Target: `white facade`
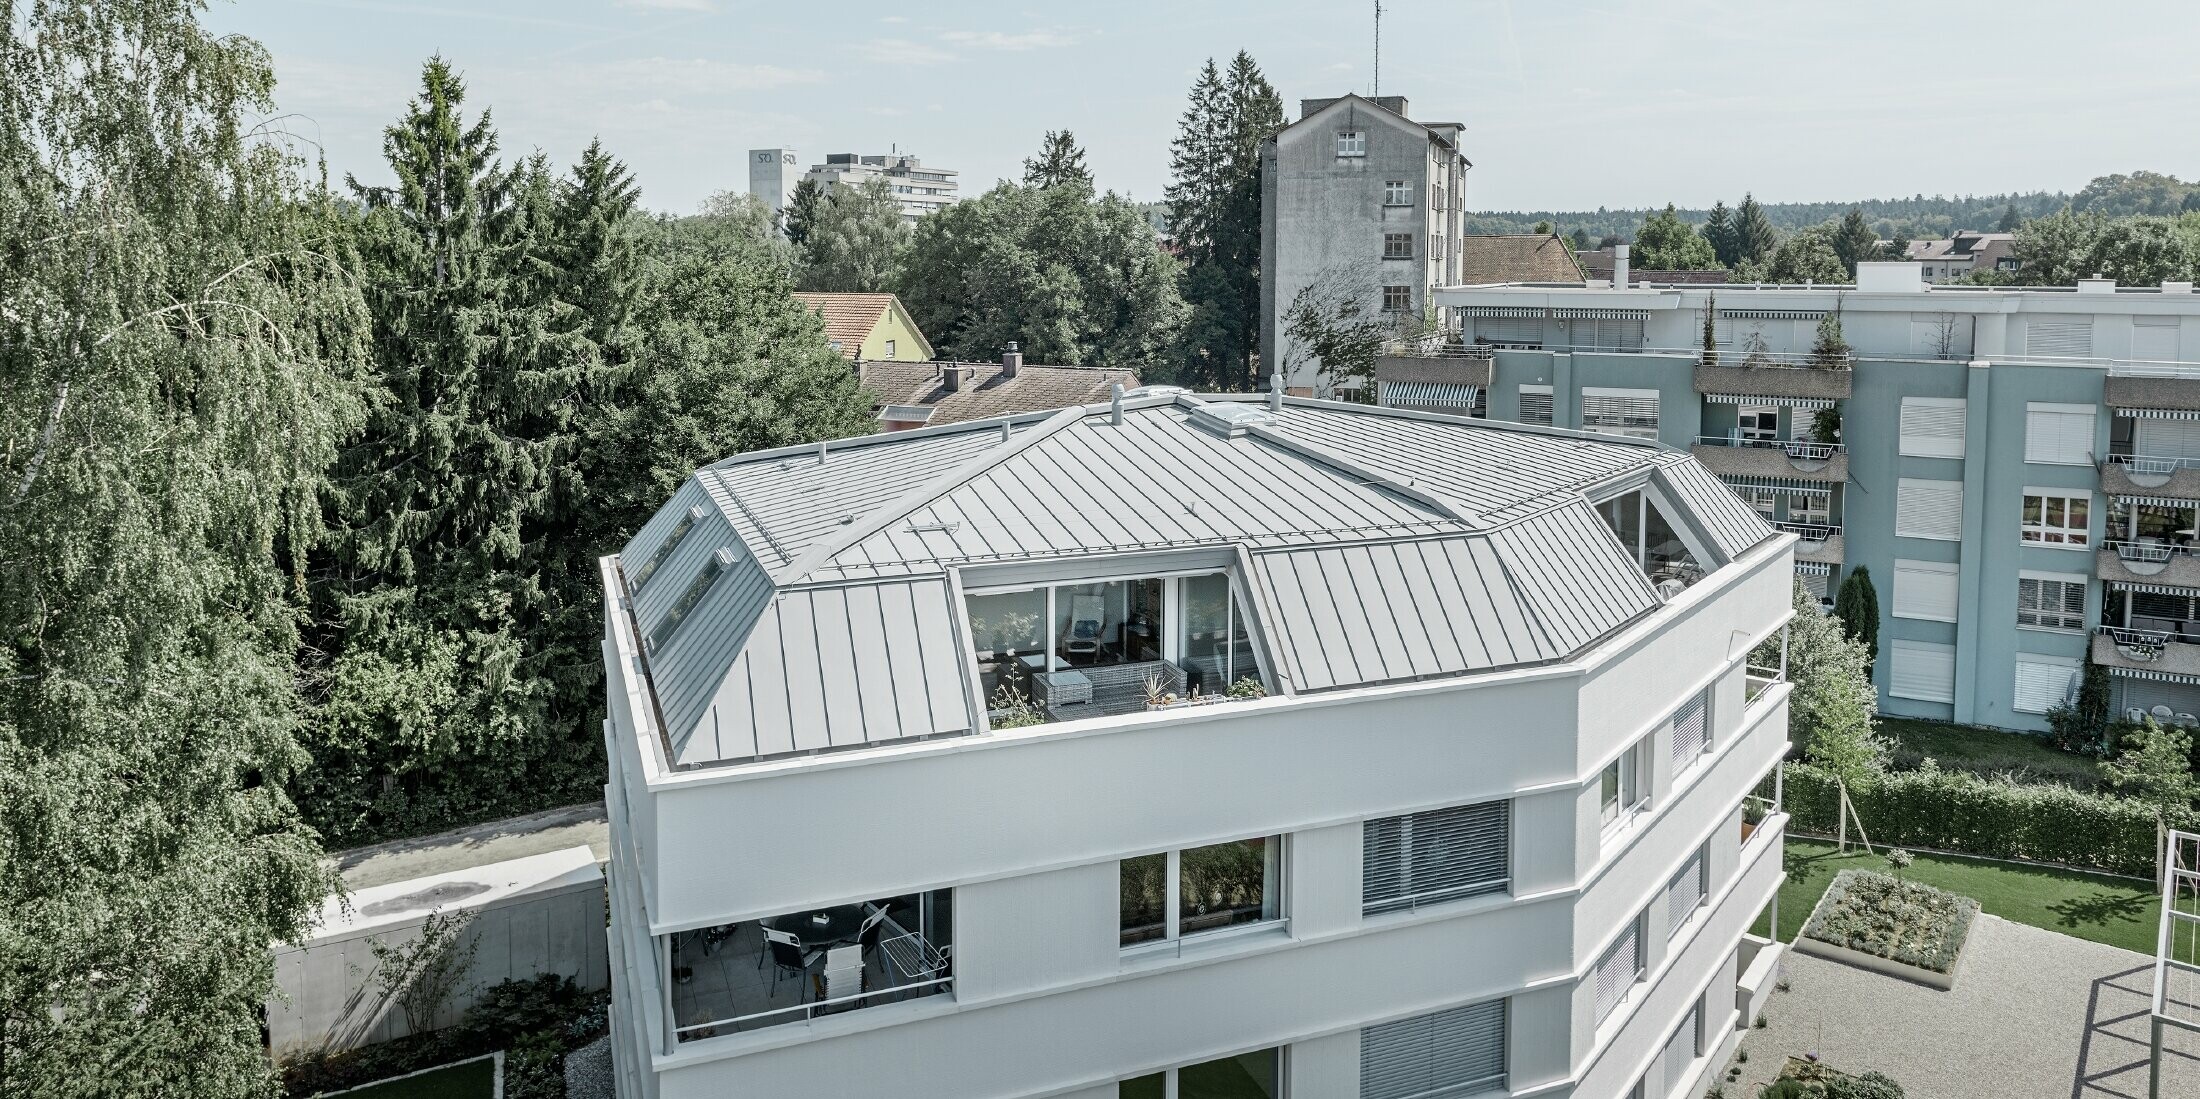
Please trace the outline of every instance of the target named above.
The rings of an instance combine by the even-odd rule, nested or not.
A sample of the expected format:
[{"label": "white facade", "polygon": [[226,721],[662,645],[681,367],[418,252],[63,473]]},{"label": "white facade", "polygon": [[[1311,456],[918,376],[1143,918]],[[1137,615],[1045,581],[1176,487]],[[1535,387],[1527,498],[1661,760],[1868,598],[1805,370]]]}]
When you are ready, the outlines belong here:
[{"label": "white facade", "polygon": [[749,149],[749,192],[769,209],[776,221],[781,218],[791,201],[794,188],[802,175],[797,152],[792,148]]},{"label": "white facade", "polygon": [[[1247,1095],[1388,1096],[1413,1057],[1515,1096],[1697,1095],[1745,1027],[1777,948],[1744,937],[1782,879],[1778,806],[1748,799],[1786,751],[1786,686],[1745,668],[1748,653],[1786,622],[1794,539],[1735,517],[1690,459],[1640,443],[1313,402],[1209,405],[1185,395],[749,456],[703,472],[721,511],[679,498],[618,557],[605,558],[614,1039],[620,1094],[628,1099],[726,1095],[1173,1096],[1221,1070]],[[804,935],[806,913],[851,905],[939,951],[920,995],[902,973],[783,975],[767,1003],[699,992],[721,970],[741,987],[779,960],[746,937],[762,917]],[[1074,552],[973,554],[944,541],[1001,537],[1019,500],[1019,461],[1049,470],[1057,539],[1114,521],[1112,491],[1161,524],[1182,500],[1212,534],[1166,545],[1132,535]],[[933,672],[901,660],[891,584],[937,568],[951,589],[945,617],[912,639],[950,651],[971,727],[880,741],[880,710],[898,733],[943,727],[911,710]],[[1505,500],[1465,464],[1409,479],[1378,453],[1455,434],[1462,450],[1560,448],[1606,465],[1557,473]],[[1266,697],[1081,716],[1138,655],[1221,682],[1259,681]],[[688,587],[666,533],[724,561],[756,545],[773,589],[757,626],[720,635],[714,564]],[[1576,575],[1575,599],[1626,603],[1559,656],[1525,661],[1457,656],[1514,645],[1497,634],[1562,633],[1592,611],[1533,595],[1536,564]],[[1607,561],[1640,567],[1651,538],[1624,547],[1588,508],[1650,527],[1653,509],[1700,569],[1654,594],[1642,573],[1607,592]],[[766,493],[770,477],[865,477],[871,458],[927,477],[866,488],[868,504],[835,521],[848,489],[803,489],[826,522],[810,529]],[[1009,728],[981,688],[1021,660],[1058,702],[1067,682],[1090,679],[1095,701],[1048,707],[1048,722]],[[678,698],[683,630],[743,650],[698,726]],[[1425,562],[1449,546],[1512,594],[1489,604],[1435,597],[1439,573],[1383,564]],[[1262,483],[1303,505],[1423,511],[1309,532],[1260,512]],[[1153,471],[1171,463],[1265,470],[1239,497],[1160,491]],[[1024,590],[1069,630],[1028,655],[1003,640],[997,604]],[[1401,845],[1401,816],[1495,803],[1470,836]],[[1152,466],[1093,481],[1064,457],[1129,433]],[[751,753],[726,732],[769,699],[799,751]],[[817,667],[830,746],[802,729],[808,685],[764,672]],[[1505,543],[1557,515],[1589,517],[1571,538]],[[1439,1011],[1475,1021],[1446,1046],[1410,1021]],[[1121,616],[1086,592],[1128,576]],[[793,605],[808,597],[836,607],[788,630]],[[1100,622],[1098,651],[1078,657],[1079,618]],[[1167,882],[1165,912],[1144,910],[1153,880]],[[668,632],[659,593],[685,591]],[[1422,836],[1458,815],[1415,817]],[[1207,853],[1243,857],[1224,875]]]},{"label": "white facade", "polygon": [[912,221],[953,204],[959,197],[959,171],[924,165],[915,155],[897,154],[882,155],[829,154],[825,163],[810,166],[805,177],[818,183],[822,193],[838,187],[855,187],[874,177],[883,178],[889,185],[906,218]]}]

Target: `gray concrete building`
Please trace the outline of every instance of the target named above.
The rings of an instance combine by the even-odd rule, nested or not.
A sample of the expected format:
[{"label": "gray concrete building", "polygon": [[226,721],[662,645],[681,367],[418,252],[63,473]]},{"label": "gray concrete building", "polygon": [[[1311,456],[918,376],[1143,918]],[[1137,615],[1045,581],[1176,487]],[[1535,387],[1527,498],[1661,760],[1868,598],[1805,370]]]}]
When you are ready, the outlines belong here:
[{"label": "gray concrete building", "polygon": [[1265,142],[1261,154],[1263,261],[1261,355],[1269,370],[1284,369],[1290,393],[1331,396],[1318,363],[1285,337],[1286,314],[1302,290],[1312,287],[1325,296],[1356,299],[1395,317],[1402,329],[1427,318],[1444,321],[1431,293],[1435,287],[1459,282],[1457,244],[1462,231],[1464,174],[1472,166],[1460,151],[1461,124],[1413,122],[1404,96],[1346,97],[1301,100],[1301,118]]}]

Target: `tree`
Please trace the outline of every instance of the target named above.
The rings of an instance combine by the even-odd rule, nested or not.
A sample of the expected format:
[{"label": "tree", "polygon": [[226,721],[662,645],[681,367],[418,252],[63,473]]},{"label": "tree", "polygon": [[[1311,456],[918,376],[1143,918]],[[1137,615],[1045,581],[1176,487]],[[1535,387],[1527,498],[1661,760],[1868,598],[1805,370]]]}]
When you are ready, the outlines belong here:
[{"label": "tree", "polygon": [[272,942],[301,940],[334,879],[284,787],[304,759],[296,740],[301,704],[293,665],[305,554],[320,541],[325,469],[361,417],[364,311],[335,209],[286,145],[249,123],[272,112],[273,71],[259,43],[201,28],[191,0],[96,0],[84,4],[12,4],[0,51],[8,75],[0,104],[0,200],[11,244],[0,256],[0,604],[0,1038],[0,1094],[48,1099],[259,1096],[273,1089],[258,1022],[273,983]]},{"label": "tree", "polygon": [[1177,262],[1162,251],[1135,205],[1111,193],[1100,197],[1075,184],[1033,189],[1003,182],[987,193],[927,216],[918,226],[900,282],[902,298],[941,356],[989,360],[1010,340],[1018,343],[1029,361],[1074,365],[1109,365],[1150,371],[1167,366],[1179,345],[1186,307],[1177,292]]},{"label": "tree", "polygon": [[1590,239],[1586,229],[1577,226],[1569,235],[1571,247],[1577,251],[1590,251]]},{"label": "tree", "polygon": [[1338,263],[1324,269],[1300,288],[1280,319],[1291,350],[1282,366],[1290,377],[1308,365],[1319,364],[1320,392],[1334,392],[1345,381],[1357,381],[1364,387],[1372,385],[1375,360],[1385,341],[1395,332],[1394,322],[1380,311],[1378,275],[1369,264]]},{"label": "tree", "polygon": [[2144,802],[2156,811],[2159,843],[2173,819],[2183,816],[2200,796],[2200,781],[2191,770],[2192,736],[2181,727],[2163,726],[2150,716],[2142,719],[2137,729],[2125,737],[2123,751],[2116,759],[2102,762],[2101,769],[2107,782],[2125,796]]},{"label": "tree", "polygon": [[1879,243],[1877,235],[1866,223],[1860,208],[1852,207],[1843,217],[1831,236],[1831,244],[1849,280],[1854,281],[1859,263],[1877,258],[1879,254]]},{"label": "tree", "polygon": [[2067,208],[2054,214],[2029,220],[2018,231],[2012,252],[2020,262],[2017,278],[2021,284],[2035,286],[2070,286],[2090,272],[2086,267],[2092,243],[2105,229],[2106,220],[2094,215],[2074,214]]},{"label": "tree", "polygon": [[1828,227],[1817,226],[1793,234],[1781,241],[1764,272],[1765,281],[1784,283],[1839,283],[1847,280],[1850,276],[1832,242],[1833,233]]},{"label": "tree", "polygon": [[811,226],[815,221],[822,198],[820,187],[814,179],[803,178],[794,187],[782,215],[782,232],[788,242],[798,248],[805,243]]},{"label": "tree", "polygon": [[843,292],[879,292],[892,288],[914,232],[885,178],[874,176],[854,187],[840,186],[825,194],[807,227],[799,255],[800,284],[804,290]]},{"label": "tree", "polygon": [[2113,743],[2110,734],[2113,717],[2110,685],[2106,668],[2089,660],[2081,671],[2075,701],[2057,701],[2046,713],[2054,743],[2063,750],[2098,756],[2104,756]]},{"label": "tree", "polygon": [[[1791,737],[1809,760],[1824,766],[1850,788],[1865,784],[1884,770],[1887,748],[1872,726],[1877,695],[1870,678],[1870,666],[1864,644],[1845,635],[1840,622],[1822,611],[1816,598],[1798,583],[1792,589],[1793,613],[1786,636],[1786,671],[1792,686],[1789,703]],[[1756,666],[1778,666],[1780,638],[1772,638],[1749,659]]]},{"label": "tree", "polygon": [[1701,234],[1712,247],[1718,266],[1730,268],[1738,266],[1740,262],[1739,248],[1731,215],[1724,202],[1720,201],[1712,207]]},{"label": "tree", "polygon": [[1846,342],[1841,323],[1841,312],[1837,303],[1836,308],[1822,317],[1817,326],[1812,351],[1812,364],[1823,367],[1846,367],[1851,348]]},{"label": "tree", "polygon": [[2167,215],[2179,212],[2188,193],[2195,189],[2195,185],[2166,174],[2142,170],[2129,174],[2114,174],[2096,177],[2071,199],[2070,209],[2081,214],[2088,213],[2112,218],[2142,215]]},{"label": "tree", "polygon": [[1532,230],[1533,235],[1542,236],[1548,236],[1553,235],[1554,231],[1553,223],[1547,219],[1537,221]]},{"label": "tree", "polygon": [[1718,361],[1718,353],[1716,343],[1716,321],[1717,313],[1716,296],[1715,291],[1707,295],[1701,329],[1700,361],[1702,365],[1716,365]]},{"label": "tree", "polygon": [[[311,735],[315,764],[299,784],[300,796],[325,830],[352,839],[556,803],[592,788],[600,755],[589,711],[558,708],[559,676],[588,655],[545,643],[559,617],[548,572],[576,443],[572,416],[601,360],[578,309],[557,296],[573,282],[558,264],[570,255],[558,224],[560,185],[539,155],[505,167],[488,114],[466,120],[463,82],[442,58],[425,64],[419,95],[384,136],[393,185],[350,184],[362,214],[352,229],[362,255],[378,390],[363,435],[348,447],[334,474],[338,492],[330,510],[340,534],[315,564],[315,624],[304,670],[320,701]],[[473,768],[493,765],[498,779],[484,784]]]},{"label": "tree", "polygon": [[1833,614],[1841,625],[1844,635],[1864,646],[1867,668],[1876,664],[1880,616],[1876,590],[1867,567],[1859,565],[1850,570],[1837,590]]},{"label": "tree", "polygon": [[1779,234],[1771,223],[1762,206],[1754,200],[1753,195],[1745,194],[1745,198],[1736,213],[1732,233],[1734,257],[1728,266],[1770,262],[1778,242]]},{"label": "tree", "polygon": [[1195,81],[1171,149],[1172,178],[1165,191],[1171,230],[1184,263],[1178,291],[1189,312],[1182,326],[1176,371],[1178,380],[1203,388],[1227,391],[1251,389],[1259,374],[1261,246],[1260,148],[1284,124],[1281,100],[1250,55],[1240,50],[1224,75],[1210,58]]},{"label": "tree", "polygon": [[2156,286],[2167,280],[2192,280],[2199,251],[2176,222],[2163,218],[2141,217],[2111,221],[2090,239],[2079,271],[2113,279],[2122,286]]},{"label": "tree", "polygon": [[2014,203],[2010,203],[2005,208],[2000,218],[1995,231],[1999,233],[2015,233],[2022,225],[2022,219]]},{"label": "tree", "polygon": [[1706,270],[1718,267],[1717,256],[1710,243],[1679,217],[1674,206],[1669,203],[1664,210],[1645,220],[1632,247],[1631,260],[1642,270]]},{"label": "tree", "polygon": [[1039,154],[1024,161],[1024,186],[1044,187],[1073,182],[1091,188],[1094,181],[1086,165],[1084,153],[1068,129],[1046,132]]}]

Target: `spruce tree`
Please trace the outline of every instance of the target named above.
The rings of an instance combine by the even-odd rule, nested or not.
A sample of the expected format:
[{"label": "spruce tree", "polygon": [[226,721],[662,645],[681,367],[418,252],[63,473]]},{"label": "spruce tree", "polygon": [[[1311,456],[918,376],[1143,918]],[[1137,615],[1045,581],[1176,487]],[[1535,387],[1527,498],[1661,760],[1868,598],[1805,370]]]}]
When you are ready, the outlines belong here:
[{"label": "spruce tree", "polygon": [[251,120],[272,114],[273,71],[259,43],[202,28],[191,0],[94,0],[82,4],[12,4],[0,55],[8,76],[0,102],[0,200],[10,241],[0,258],[0,610],[0,1095],[62,1099],[225,1099],[273,1092],[259,1021],[273,983],[272,942],[300,940],[334,879],[284,787],[304,759],[296,740],[301,708],[293,666],[304,555],[319,539],[324,470],[362,414],[364,310],[333,205],[283,146],[254,136]]},{"label": "spruce tree", "polygon": [[[1997,225],[1996,232],[2003,233],[2014,233],[2022,226],[2022,219],[2013,203],[2009,203],[2005,208]],[[2186,208],[2191,209],[2193,195],[2188,195]]]},{"label": "spruce tree", "polygon": [[1866,223],[1860,208],[1852,207],[1844,216],[1832,236],[1832,246],[1851,280],[1856,276],[1858,263],[1876,258],[1879,246],[1877,235]]},{"label": "spruce tree", "polygon": [[1172,180],[1165,193],[1174,236],[1185,264],[1179,293],[1190,308],[1179,368],[1181,380],[1206,388],[1241,391],[1253,385],[1260,332],[1260,151],[1263,141],[1283,126],[1282,101],[1249,54],[1240,51],[1232,60],[1226,77],[1210,58],[1194,84],[1172,148]]},{"label": "spruce tree", "polygon": [[1735,260],[1731,261],[1734,266],[1769,262],[1778,243],[1778,234],[1763,209],[1750,194],[1746,195],[1735,216],[1733,234]]},{"label": "spruce tree", "polygon": [[1025,160],[1023,181],[1026,186],[1044,187],[1073,183],[1089,188],[1093,187],[1093,179],[1086,165],[1084,152],[1076,143],[1072,132],[1065,129],[1060,131],[1047,130],[1039,154]]},{"label": "spruce tree", "polygon": [[782,213],[782,231],[785,238],[790,244],[799,247],[804,244],[822,198],[820,187],[814,179],[804,178],[796,184]]},{"label": "spruce tree", "polygon": [[1863,644],[1867,655],[1867,668],[1876,663],[1879,622],[1879,608],[1875,589],[1867,567],[1859,565],[1850,570],[1837,590],[1834,612],[1846,636]]},{"label": "spruce tree", "polygon": [[1732,268],[1739,265],[1739,255],[1731,214],[1722,200],[1713,206],[1701,233],[1712,246],[1718,263],[1723,267]]}]

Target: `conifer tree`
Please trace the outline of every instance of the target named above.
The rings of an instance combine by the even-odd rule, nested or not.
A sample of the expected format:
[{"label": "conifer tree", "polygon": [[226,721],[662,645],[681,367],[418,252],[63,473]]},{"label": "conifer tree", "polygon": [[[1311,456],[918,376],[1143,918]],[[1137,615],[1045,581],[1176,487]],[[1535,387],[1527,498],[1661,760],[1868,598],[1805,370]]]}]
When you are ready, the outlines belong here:
[{"label": "conifer tree", "polygon": [[1718,264],[1727,268],[1733,268],[1739,265],[1739,256],[1731,213],[1722,200],[1714,204],[1700,233],[1712,245]]},{"label": "conifer tree", "polygon": [[1253,385],[1260,333],[1260,149],[1264,140],[1283,127],[1282,101],[1250,55],[1241,50],[1232,60],[1226,76],[1209,60],[1196,80],[1172,150],[1172,180],[1165,194],[1171,213],[1171,229],[1186,264],[1180,291],[1191,312],[1184,329],[1182,380],[1208,388],[1243,391]]},{"label": "conifer tree", "polygon": [[1735,257],[1732,266],[1769,262],[1778,243],[1778,233],[1761,206],[1750,194],[1746,194],[1743,202],[1736,212],[1733,231]]},{"label": "conifer tree", "polygon": [[1043,187],[1075,183],[1090,189],[1093,185],[1093,179],[1086,165],[1084,152],[1076,143],[1072,132],[1065,129],[1060,131],[1047,130],[1039,154],[1025,160],[1023,181],[1026,186]]},{"label": "conifer tree", "polygon": [[797,183],[782,214],[782,232],[788,242],[798,247],[804,244],[811,225],[814,221],[822,195],[818,184],[814,179],[804,178]]},{"label": "conifer tree", "polygon": [[[2022,219],[2014,203],[2010,203],[2005,208],[1997,225],[1996,232],[2003,233],[2014,233],[2022,226]],[[2194,195],[2187,195],[2187,209],[2192,208],[2190,202]]]},{"label": "conifer tree", "polygon": [[1867,567],[1859,565],[1850,570],[1837,590],[1834,613],[1846,635],[1865,647],[1867,669],[1876,663],[1880,613],[1875,588]]},{"label": "conifer tree", "polygon": [[1876,258],[1879,245],[1877,235],[1866,223],[1860,208],[1852,207],[1844,216],[1832,235],[1831,244],[1851,280],[1856,276],[1858,263]]},{"label": "conifer tree", "polygon": [[274,1089],[258,1026],[273,980],[272,942],[299,940],[333,879],[283,787],[303,760],[296,738],[301,706],[293,670],[303,557],[319,538],[323,471],[359,418],[365,315],[333,207],[283,145],[254,134],[249,120],[272,113],[273,70],[257,42],[207,32],[192,0],[94,0],[79,4],[12,4],[0,43],[0,201],[10,240],[0,260],[0,624],[0,1095],[56,1099],[259,1096]]}]

